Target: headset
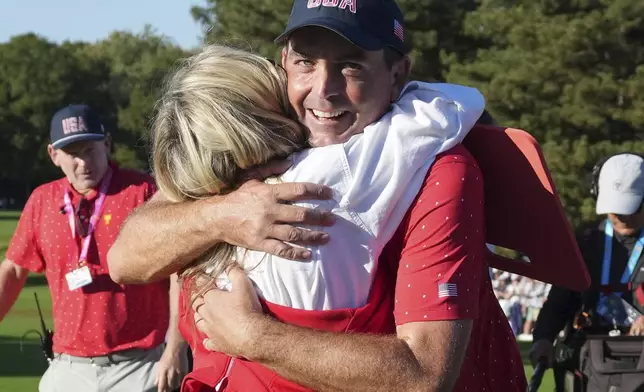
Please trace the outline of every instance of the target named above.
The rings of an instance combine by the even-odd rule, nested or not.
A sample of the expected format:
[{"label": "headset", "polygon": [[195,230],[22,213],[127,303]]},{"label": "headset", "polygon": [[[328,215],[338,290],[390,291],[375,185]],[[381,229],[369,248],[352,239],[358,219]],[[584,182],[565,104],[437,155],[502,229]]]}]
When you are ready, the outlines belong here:
[{"label": "headset", "polygon": [[590,187],[590,193],[596,200],[599,193],[599,177],[603,166],[605,162],[612,158],[616,156],[623,155],[635,155],[640,157],[644,160],[644,155],[638,153],[626,151],[610,155],[605,157],[595,164],[591,172]]}]

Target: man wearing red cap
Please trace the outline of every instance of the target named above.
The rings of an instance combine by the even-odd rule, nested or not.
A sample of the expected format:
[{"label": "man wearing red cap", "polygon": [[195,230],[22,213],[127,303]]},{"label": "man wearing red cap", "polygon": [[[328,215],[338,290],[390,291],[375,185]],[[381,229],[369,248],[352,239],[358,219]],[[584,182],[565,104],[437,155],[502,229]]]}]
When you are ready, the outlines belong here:
[{"label": "man wearing red cap", "polygon": [[[268,305],[271,318],[264,316],[251,282],[240,271],[231,271],[232,288],[230,292],[211,291],[196,302],[198,326],[210,338],[195,345],[195,371],[185,390],[215,390],[334,391],[526,391],[526,379],[515,339],[493,293],[485,259],[485,230],[483,208],[483,179],[474,158],[460,145],[438,156],[412,206],[383,253],[373,276],[369,299],[363,308],[300,312]],[[284,45],[281,62],[288,75],[289,98],[302,123],[309,129],[311,145],[322,146],[345,142],[386,113],[391,102],[396,100],[409,75],[410,67],[403,15],[393,0],[332,1],[295,0],[286,31],[277,40]],[[188,265],[195,256],[221,241],[301,261],[310,256],[311,248],[292,246],[281,241],[302,245],[319,244],[329,239],[322,233],[287,226],[291,223],[314,226],[329,225],[328,214],[282,203],[310,198],[329,198],[328,189],[310,184],[287,184],[269,185],[252,180],[234,193],[194,203],[166,203],[161,195],[129,219],[108,258],[115,278],[124,281],[148,281],[163,277]],[[299,320],[287,325],[274,319]],[[136,259],[126,259],[129,254],[137,255]]]},{"label": "man wearing red cap", "polygon": [[41,380],[39,390],[43,392],[64,391],[110,392],[115,391],[170,391],[178,387],[184,367],[184,344],[177,330],[177,296],[176,277],[147,285],[120,285],[110,279],[105,256],[126,216],[149,198],[156,190],[153,180],[144,173],[120,168],[109,160],[110,139],[96,113],[85,105],[72,105],[57,111],[51,122],[51,143],[47,150],[53,163],[63,171],[64,178],[42,185],[33,191],[24,208],[4,261],[0,266],[0,321],[7,314],[25,283],[29,272],[45,272],[52,298],[54,326],[53,347],[44,347],[49,353],[49,366]]}]

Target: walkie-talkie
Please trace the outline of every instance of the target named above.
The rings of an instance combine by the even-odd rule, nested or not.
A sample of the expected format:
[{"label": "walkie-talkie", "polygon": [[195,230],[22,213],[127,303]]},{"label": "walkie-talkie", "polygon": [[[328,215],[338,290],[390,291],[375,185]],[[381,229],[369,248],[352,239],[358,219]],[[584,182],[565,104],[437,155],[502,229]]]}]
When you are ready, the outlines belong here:
[{"label": "walkie-talkie", "polygon": [[22,341],[27,335],[31,333],[35,333],[39,335],[41,348],[48,362],[52,361],[54,357],[53,350],[53,331],[47,328],[43,317],[38,298],[37,293],[34,292],[34,295],[39,315],[41,326],[41,332],[34,330],[29,330],[22,336],[20,344],[21,344],[21,352],[22,350]]},{"label": "walkie-talkie", "polygon": [[42,333],[40,337],[41,343],[41,348],[45,356],[49,361],[53,360],[54,356],[53,351],[53,330],[47,329],[42,313],[39,303],[37,293],[34,291],[34,295],[37,306],[38,311],[40,320]]}]

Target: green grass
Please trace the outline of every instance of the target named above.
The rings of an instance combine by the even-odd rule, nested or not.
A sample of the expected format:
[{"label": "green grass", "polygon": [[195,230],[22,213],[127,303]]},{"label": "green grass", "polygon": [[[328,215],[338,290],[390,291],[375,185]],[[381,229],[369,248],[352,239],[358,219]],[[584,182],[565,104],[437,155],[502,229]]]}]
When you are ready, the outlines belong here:
[{"label": "green grass", "polygon": [[47,326],[52,329],[51,310],[51,304],[48,287],[42,284],[43,277],[35,275],[29,278],[28,286],[22,291],[16,303],[8,315],[0,324],[0,392],[37,391],[38,383],[47,366],[46,361],[40,349],[39,338],[36,334],[31,333],[22,340],[22,350],[21,347],[21,337],[29,330],[40,330],[40,323],[33,294],[37,292]]},{"label": "green grass", "polygon": [[19,212],[8,211],[0,211],[0,260],[4,260],[5,253],[14,230],[17,224],[17,220],[19,216]]},{"label": "green grass", "polygon": [[[40,350],[38,335],[30,334],[23,339],[21,348],[21,338],[27,331],[41,328],[33,292],[37,293],[48,328],[53,328],[51,316],[51,302],[48,288],[44,276],[39,274],[34,274],[29,277],[26,285],[12,309],[6,317],[0,324],[0,392],[28,392],[37,391],[40,378],[47,366],[46,361]],[[4,259],[5,253],[19,217],[19,212],[9,212],[1,211],[0,216],[0,260]]]},{"label": "green grass", "polygon": [[[529,382],[533,372],[533,369],[528,358],[528,352],[530,348],[531,342],[519,342],[519,346],[521,353],[524,365],[524,369]],[[547,370],[542,380],[542,383],[538,391],[550,392],[554,391],[554,380],[552,370]]]},{"label": "green grass", "polygon": [[[26,287],[21,293],[17,301],[7,316],[0,324],[0,392],[28,392],[37,391],[39,379],[46,369],[46,362],[40,350],[38,338],[34,333],[24,338],[22,352],[20,346],[20,340],[24,333],[34,329],[39,330],[40,325],[33,292],[37,293],[48,327],[52,328],[50,295],[43,275],[34,274],[29,277]],[[0,260],[4,259],[4,255],[10,239],[15,228],[19,214],[15,212],[0,212]],[[530,343],[520,342],[519,344],[524,362],[524,367],[529,380],[532,373],[532,369],[527,358]],[[554,388],[552,372],[548,371],[544,378],[540,391],[552,392]]]}]

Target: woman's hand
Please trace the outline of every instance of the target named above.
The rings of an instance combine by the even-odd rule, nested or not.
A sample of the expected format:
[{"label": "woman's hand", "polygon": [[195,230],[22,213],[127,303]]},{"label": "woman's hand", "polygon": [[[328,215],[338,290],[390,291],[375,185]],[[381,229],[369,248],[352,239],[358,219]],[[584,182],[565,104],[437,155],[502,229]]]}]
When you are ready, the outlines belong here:
[{"label": "woman's hand", "polygon": [[243,271],[237,268],[233,268],[227,273],[232,285],[231,291],[211,289],[193,301],[194,318],[196,327],[209,338],[202,343],[207,350],[221,352],[234,357],[252,357],[253,342],[259,331],[258,326],[266,319],[252,283]]}]

